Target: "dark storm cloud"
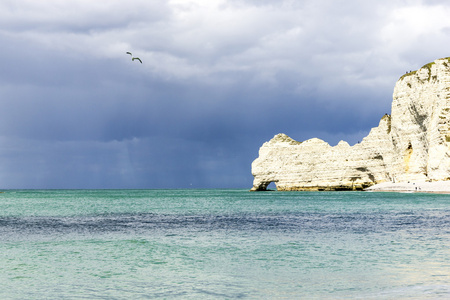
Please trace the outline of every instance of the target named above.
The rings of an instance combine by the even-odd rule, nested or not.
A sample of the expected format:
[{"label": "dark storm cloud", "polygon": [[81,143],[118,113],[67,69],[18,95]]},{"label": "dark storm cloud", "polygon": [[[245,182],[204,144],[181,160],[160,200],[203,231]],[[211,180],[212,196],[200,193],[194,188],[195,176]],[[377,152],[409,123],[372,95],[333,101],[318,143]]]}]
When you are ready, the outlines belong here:
[{"label": "dark storm cloud", "polygon": [[[68,1],[46,0],[40,1],[14,0],[0,3],[0,102],[0,179],[4,188],[116,188],[233,187],[251,187],[250,163],[256,158],[259,146],[281,131],[298,140],[319,137],[333,144],[344,138],[352,144],[362,139],[384,114],[389,112],[394,83],[406,70],[415,69],[437,58],[447,56],[450,22],[447,17],[450,6],[442,1],[380,1],[374,4],[357,1],[279,1],[223,0],[121,1],[95,2],[84,0]],[[142,59],[143,64],[132,62],[127,50]]]}]

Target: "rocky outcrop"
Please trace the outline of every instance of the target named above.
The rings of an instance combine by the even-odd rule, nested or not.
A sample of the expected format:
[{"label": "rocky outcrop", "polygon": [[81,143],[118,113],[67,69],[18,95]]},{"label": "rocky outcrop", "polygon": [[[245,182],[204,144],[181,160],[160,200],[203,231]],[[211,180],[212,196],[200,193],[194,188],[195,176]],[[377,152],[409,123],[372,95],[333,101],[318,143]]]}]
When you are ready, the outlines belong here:
[{"label": "rocky outcrop", "polygon": [[253,190],[265,190],[271,182],[275,182],[277,190],[360,190],[378,183],[393,182],[450,180],[450,58],[443,58],[426,65],[418,70],[403,75],[397,82],[394,90],[391,114],[382,117],[378,126],[372,129],[362,142],[352,146],[342,140],[334,147],[319,139],[315,138],[299,143],[284,134],[278,134],[259,149],[259,156],[252,164],[252,173],[254,177]]}]

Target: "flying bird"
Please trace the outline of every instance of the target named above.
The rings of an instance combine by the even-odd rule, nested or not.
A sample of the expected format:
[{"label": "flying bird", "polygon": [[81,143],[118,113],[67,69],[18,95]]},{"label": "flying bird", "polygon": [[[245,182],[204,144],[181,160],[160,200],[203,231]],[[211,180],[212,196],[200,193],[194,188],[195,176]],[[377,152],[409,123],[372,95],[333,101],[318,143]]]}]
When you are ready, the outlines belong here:
[{"label": "flying bird", "polygon": [[126,54],[128,54],[132,57],[132,61],[137,60],[142,64],[142,60],[141,59],[137,57],[133,57],[133,56],[131,52],[126,52]]}]

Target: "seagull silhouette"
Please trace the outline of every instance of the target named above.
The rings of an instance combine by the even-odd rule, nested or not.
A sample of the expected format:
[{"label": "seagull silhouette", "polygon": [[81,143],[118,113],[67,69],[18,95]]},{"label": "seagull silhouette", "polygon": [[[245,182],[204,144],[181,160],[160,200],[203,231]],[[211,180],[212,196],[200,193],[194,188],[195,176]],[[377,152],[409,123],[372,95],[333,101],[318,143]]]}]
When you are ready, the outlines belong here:
[{"label": "seagull silhouette", "polygon": [[141,59],[137,57],[133,57],[133,56],[131,52],[126,52],[126,54],[128,54],[132,57],[132,61],[137,60],[142,64],[142,60]]}]

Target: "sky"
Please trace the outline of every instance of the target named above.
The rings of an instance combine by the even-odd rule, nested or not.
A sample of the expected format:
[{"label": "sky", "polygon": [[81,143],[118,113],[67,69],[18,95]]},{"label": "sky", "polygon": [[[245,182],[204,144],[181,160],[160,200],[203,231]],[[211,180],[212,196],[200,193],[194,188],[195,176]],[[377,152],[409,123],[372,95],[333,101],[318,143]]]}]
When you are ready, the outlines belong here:
[{"label": "sky", "polygon": [[[0,189],[113,189],[216,188],[252,188],[251,162],[258,157],[259,147],[278,133],[284,133],[299,141],[317,137],[335,146],[342,139],[354,145],[369,133],[385,113],[390,113],[393,89],[397,80],[407,71],[414,70],[436,59],[450,56],[450,2],[434,0],[380,0],[376,1],[344,0],[113,0],[103,1],[81,0],[1,0],[0,9]],[[127,55],[127,50],[142,60],[142,64]]]}]

